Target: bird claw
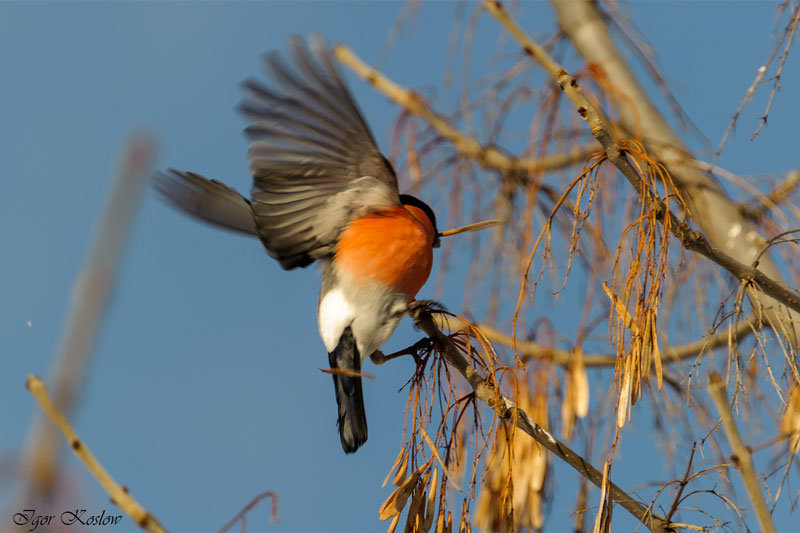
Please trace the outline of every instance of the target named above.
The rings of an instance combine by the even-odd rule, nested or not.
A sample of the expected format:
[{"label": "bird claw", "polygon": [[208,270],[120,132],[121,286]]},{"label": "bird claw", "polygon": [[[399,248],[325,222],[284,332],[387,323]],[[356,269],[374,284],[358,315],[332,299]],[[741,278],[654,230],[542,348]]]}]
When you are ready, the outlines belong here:
[{"label": "bird claw", "polygon": [[429,350],[433,341],[426,337],[416,342],[415,344],[407,348],[388,355],[383,354],[382,350],[377,350],[370,355],[370,359],[374,365],[382,365],[401,356],[411,355],[414,359],[418,367],[424,361],[423,357],[419,355],[419,350]]},{"label": "bird claw", "polygon": [[447,311],[444,305],[434,300],[414,300],[408,304],[408,313],[413,316],[420,311]]}]

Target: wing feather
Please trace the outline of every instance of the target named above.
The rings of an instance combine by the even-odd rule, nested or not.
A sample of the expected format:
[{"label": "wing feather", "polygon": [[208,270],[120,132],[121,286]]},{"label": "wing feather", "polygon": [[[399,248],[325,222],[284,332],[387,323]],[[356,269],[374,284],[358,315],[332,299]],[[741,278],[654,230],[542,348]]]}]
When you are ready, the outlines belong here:
[{"label": "wing feather", "polygon": [[248,155],[254,181],[251,193],[253,215],[259,236],[270,254],[287,269],[306,265],[331,253],[338,236],[349,222],[366,214],[387,209],[400,203],[396,177],[388,161],[381,155],[357,105],[335,65],[328,46],[322,38],[312,37],[307,45],[301,38],[290,39],[291,65],[277,54],[267,54],[266,65],[277,87],[269,88],[254,80],[245,81],[246,96],[240,108],[251,123],[245,132],[251,143]]}]

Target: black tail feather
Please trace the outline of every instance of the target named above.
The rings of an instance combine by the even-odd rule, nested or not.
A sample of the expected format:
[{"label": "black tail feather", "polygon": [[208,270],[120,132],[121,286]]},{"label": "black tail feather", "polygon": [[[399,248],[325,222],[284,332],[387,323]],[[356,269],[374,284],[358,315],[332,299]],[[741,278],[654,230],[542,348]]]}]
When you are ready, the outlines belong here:
[{"label": "black tail feather", "polygon": [[[367,425],[363,399],[361,377],[333,374],[334,383],[338,408],[338,427],[342,446],[345,453],[354,453],[367,439]],[[360,372],[361,364],[360,355],[351,328],[347,327],[343,333],[335,350],[329,354],[330,367],[335,369],[350,370]]]}]

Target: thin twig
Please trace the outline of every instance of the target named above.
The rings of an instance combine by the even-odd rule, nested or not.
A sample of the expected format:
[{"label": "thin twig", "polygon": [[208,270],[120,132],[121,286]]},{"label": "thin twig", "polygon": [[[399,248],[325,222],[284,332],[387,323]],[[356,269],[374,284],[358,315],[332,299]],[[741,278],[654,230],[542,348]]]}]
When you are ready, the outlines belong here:
[{"label": "thin twig", "polygon": [[270,518],[273,522],[278,523],[280,522],[278,514],[278,507],[277,503],[278,499],[278,494],[270,489],[261,493],[254,498],[227,523],[220,529],[218,533],[225,533],[234,525],[240,521],[244,524],[246,523],[246,515],[262,500],[268,497],[271,499],[271,505]]},{"label": "thin twig", "polygon": [[751,101],[755,94],[757,88],[762,81],[770,65],[774,59],[789,30],[790,25],[785,28],[783,33],[777,41],[772,51],[767,59],[758,69],[754,80],[749,87],[732,117],[730,122],[718,146],[714,156],[714,163],[716,163],[730,134],[735,128],[738,119],[745,106]]},{"label": "thin twig", "polygon": [[797,187],[800,182],[800,170],[795,169],[788,172],[785,178],[778,183],[772,190],[763,195],[764,199],[757,197],[748,201],[744,201],[741,210],[743,215],[751,220],[758,221],[763,217],[767,210],[771,208],[770,203],[774,206],[787,199]]},{"label": "thin twig", "polygon": [[751,137],[751,141],[756,139],[762,129],[766,124],[772,105],[776,91],[780,89],[780,80],[794,37],[800,18],[800,4],[798,4],[787,28],[789,32],[784,49],[779,60],[778,68],[774,77],[767,104],[764,113],[756,130]]},{"label": "thin twig", "polygon": [[28,375],[25,385],[39,403],[48,419],[60,430],[73,452],[109,495],[113,503],[134,520],[142,529],[155,533],[165,533],[166,531],[153,515],[144,509],[127,491],[114,480],[92,454],[84,442],[80,440],[74,430],[69,424],[64,416],[53,403],[48,395],[45,385],[38,376]]},{"label": "thin twig", "polygon": [[762,531],[766,533],[776,533],[776,529],[764,498],[755,472],[751,453],[743,443],[728,402],[727,390],[724,383],[716,372],[711,372],[709,376],[708,391],[720,415],[721,420],[733,452],[732,459],[741,475],[746,489],[755,510]]},{"label": "thin twig", "polygon": [[[740,321],[735,327],[731,327],[702,338],[676,347],[664,348],[660,350],[665,363],[680,361],[728,344],[731,339],[738,340],[752,333],[758,325],[758,318],[751,317]],[[527,359],[537,359],[549,361],[568,368],[574,360],[574,351],[555,348],[533,341],[527,341],[516,339],[516,345],[518,354],[523,361]],[[514,338],[486,324],[472,324],[481,330],[488,340],[510,346],[514,346]],[[618,356],[610,354],[583,354],[583,364],[587,367],[602,367],[613,366]],[[438,315],[434,318],[438,326],[454,331],[466,330],[469,326],[444,315]]]}]

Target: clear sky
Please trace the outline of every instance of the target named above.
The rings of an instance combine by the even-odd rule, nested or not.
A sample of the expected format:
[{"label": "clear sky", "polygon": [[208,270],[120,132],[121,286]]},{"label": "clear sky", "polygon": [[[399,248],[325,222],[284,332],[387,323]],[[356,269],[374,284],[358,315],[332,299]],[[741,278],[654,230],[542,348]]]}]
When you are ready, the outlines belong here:
[{"label": "clear sky", "polygon": [[[356,455],[343,455],[335,427],[335,403],[330,377],[318,371],[328,363],[316,327],[318,278],[314,269],[284,273],[256,241],[210,229],[172,211],[147,190],[131,236],[96,350],[74,426],[111,473],[173,532],[215,531],[256,494],[270,488],[280,493],[281,524],[266,526],[266,507],[252,512],[249,531],[352,532],[384,530],[376,511],[389,492],[379,486],[399,450],[405,394],[397,392],[411,373],[409,360],[369,369],[378,379],[364,382],[370,441]],[[45,375],[62,327],[69,295],[109,186],[109,177],[124,138],[135,128],[151,132],[159,144],[158,168],[177,167],[226,181],[242,191],[249,190],[243,122],[233,109],[241,97],[239,81],[262,74],[261,53],[284,48],[288,34],[324,33],[332,42],[345,42],[367,61],[373,63],[403,4],[399,2],[153,3],[0,3],[0,403],[0,454],[20,449],[36,406],[22,386],[27,372]],[[658,52],[665,77],[702,132],[716,145],[740,99],[771,47],[776,2],[656,2],[633,4],[635,20]],[[763,108],[763,98],[743,113],[736,139],[730,142],[720,164],[741,174],[775,172],[797,166],[798,57],[790,57],[770,121],[757,144],[746,142]],[[424,3],[419,21],[403,34],[380,66],[399,83],[422,88],[440,84],[455,3]],[[383,149],[388,151],[390,126],[398,109],[350,75],[351,85]],[[624,447],[616,481],[630,488],[640,483],[642,468],[653,469],[647,480],[667,478],[647,449]],[[575,476],[554,480],[562,495],[552,503],[547,530],[564,531],[571,523]],[[114,509],[72,456],[66,457],[81,503],[91,509]],[[544,2],[525,3],[520,21],[536,36],[552,31],[551,7]],[[405,322],[387,346],[388,352],[411,344],[420,336]],[[441,299],[458,310],[464,288],[452,282]],[[632,434],[649,429],[646,407],[634,411]],[[475,47],[495,49],[497,32],[486,31]],[[10,495],[8,477],[0,480],[0,503]],[[137,531],[128,519],[116,531]],[[433,297],[431,283],[418,296]],[[565,313],[581,302],[563,302]],[[0,516],[0,529],[11,524]]]}]

